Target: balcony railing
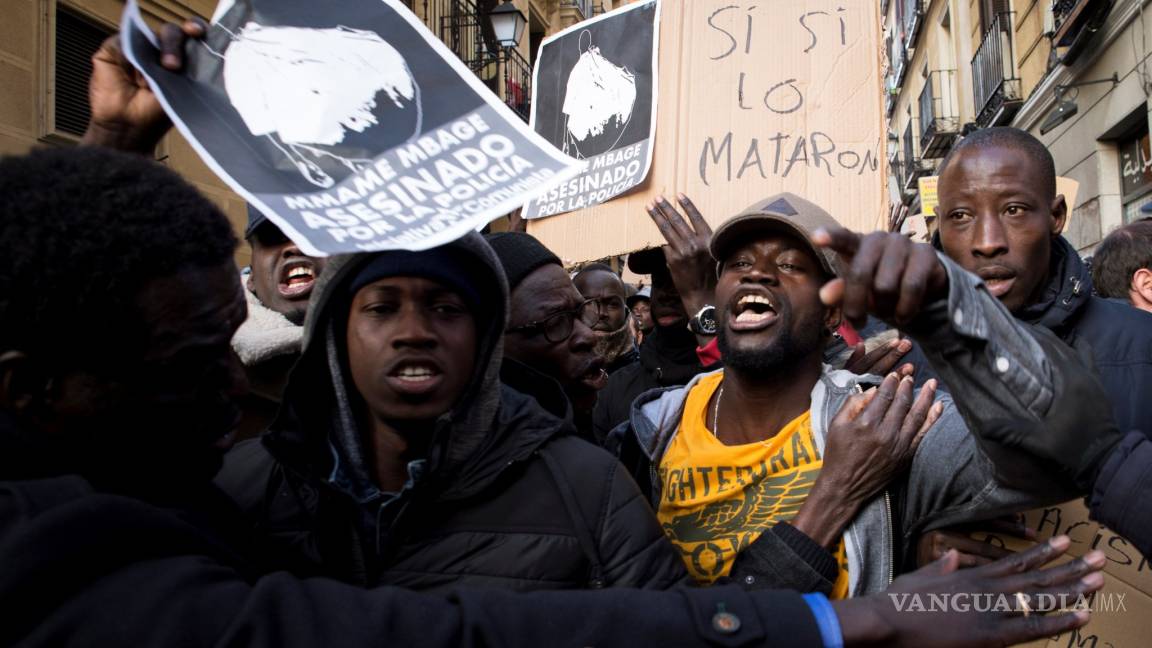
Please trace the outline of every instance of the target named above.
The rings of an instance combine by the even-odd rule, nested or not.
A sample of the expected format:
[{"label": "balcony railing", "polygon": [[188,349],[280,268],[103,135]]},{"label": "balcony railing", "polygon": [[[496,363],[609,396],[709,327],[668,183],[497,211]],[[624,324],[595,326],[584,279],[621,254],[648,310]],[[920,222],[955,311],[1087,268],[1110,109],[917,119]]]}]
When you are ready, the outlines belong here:
[{"label": "balcony railing", "polygon": [[886,44],[890,59],[889,60],[892,82],[892,87],[898,87],[902,85],[905,73],[907,69],[907,53],[903,43],[903,39],[891,34],[887,39]]},{"label": "balcony railing", "polygon": [[1005,121],[1019,106],[1021,98],[1020,80],[1017,74],[1012,30],[1014,11],[997,14],[984,36],[971,65],[972,69],[974,98],[977,111],[976,123],[982,127],[996,125]]},{"label": "balcony railing", "polygon": [[502,97],[507,105],[512,108],[524,121],[529,121],[532,93],[532,66],[515,48],[505,48],[500,51],[500,64],[503,86]]},{"label": "balcony railing", "polygon": [[405,2],[444,43],[454,52],[467,67],[524,119],[528,120],[531,97],[531,66],[517,51],[500,47],[491,30],[491,26],[478,3],[473,0],[405,0]]},{"label": "balcony railing", "polygon": [[910,119],[906,127],[903,137],[903,189],[906,196],[915,194],[918,189],[918,179],[927,173],[924,168],[916,149],[916,138],[914,126],[914,120]]},{"label": "balcony railing", "polygon": [[950,149],[960,130],[960,123],[955,96],[955,70],[937,70],[929,73],[919,99],[920,137],[920,146],[922,158],[929,159],[944,157]]},{"label": "balcony railing", "polygon": [[906,49],[911,49],[915,48],[916,38],[924,17],[924,0],[902,0],[903,4],[904,27],[905,41],[904,45]]}]

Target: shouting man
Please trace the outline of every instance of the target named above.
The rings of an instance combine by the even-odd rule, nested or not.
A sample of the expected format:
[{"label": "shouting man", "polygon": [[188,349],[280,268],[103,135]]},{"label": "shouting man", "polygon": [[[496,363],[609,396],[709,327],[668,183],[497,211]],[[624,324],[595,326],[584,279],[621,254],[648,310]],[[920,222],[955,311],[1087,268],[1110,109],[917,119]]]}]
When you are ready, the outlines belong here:
[{"label": "shouting man", "polygon": [[[858,396],[875,385],[874,379],[822,365],[823,350],[844,313],[858,322],[871,302],[873,314],[888,319],[912,320],[908,330],[936,346],[962,335],[974,346],[1014,339],[1019,346],[1000,351],[1017,370],[997,377],[980,354],[953,361],[970,363],[980,379],[1008,381],[1007,390],[1033,406],[1026,414],[1040,418],[1051,405],[1051,375],[1040,349],[970,274],[939,260],[932,249],[896,234],[864,239],[839,228],[823,209],[789,193],[759,202],[719,227],[710,244],[720,274],[716,290],[719,344],[725,369],[698,377],[684,387],[649,391],[634,403],[630,422],[612,432],[622,459],[647,490],[666,530],[698,581],[709,582],[726,575],[750,586],[792,586],[854,596],[883,589],[914,547],[914,540],[922,530],[1028,508],[1040,499],[1001,486],[947,396],[941,396],[929,414],[934,380],[914,400],[911,378],[889,374],[874,395]],[[947,317],[954,303],[971,306],[967,321]],[[1066,496],[1059,491],[1041,494],[1055,502]],[[988,412],[1010,411],[992,402]],[[841,252],[820,251],[817,242]]]}]

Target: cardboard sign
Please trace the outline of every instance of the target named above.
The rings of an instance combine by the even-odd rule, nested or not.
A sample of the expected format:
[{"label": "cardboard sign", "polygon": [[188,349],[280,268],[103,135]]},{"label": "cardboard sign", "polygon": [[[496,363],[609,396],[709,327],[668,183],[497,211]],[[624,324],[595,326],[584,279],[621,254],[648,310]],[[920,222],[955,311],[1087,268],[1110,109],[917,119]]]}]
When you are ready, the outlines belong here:
[{"label": "cardboard sign", "polygon": [[881,25],[878,4],[873,0],[785,0],[770,2],[732,2],[728,0],[666,0],[660,15],[659,110],[654,157],[648,180],[633,192],[604,204],[555,217],[530,221],[527,228],[562,258],[578,262],[665,244],[643,207],[654,197],[682,192],[690,197],[714,226],[760,199],[788,190],[818,203],[849,228],[868,232],[882,226],[887,216],[885,135],[883,110]]},{"label": "cardboard sign", "polygon": [[545,217],[603,203],[639,185],[645,178],[651,165],[656,118],[657,62],[660,1],[652,0],[629,5],[574,26],[542,42],[534,71],[532,125],[535,131],[565,153],[584,162],[583,173],[525,205],[522,217],[526,219]]},{"label": "cardboard sign", "polygon": [[[1079,557],[1095,549],[1105,553],[1105,587],[1092,598],[1092,620],[1085,628],[1053,638],[1023,644],[1035,648],[1065,646],[1088,646],[1124,648],[1148,645],[1147,626],[1152,614],[1152,566],[1130,542],[1098,523],[1090,520],[1088,511],[1081,499],[1023,513],[1025,524],[1037,532],[1039,542],[1061,534],[1070,536],[1071,544],[1067,556]],[[1029,542],[992,533],[977,532],[972,537],[1018,551],[1033,546]]]},{"label": "cardboard sign", "polygon": [[422,250],[446,243],[519,206],[524,200],[566,179],[578,170],[578,165],[538,137],[475,77],[448,48],[397,0],[221,0],[205,38],[186,45],[187,71],[175,74],[159,66],[154,38],[133,0],[126,6],[121,33],[123,51],[149,82],[171,119],[213,171],[281,228],[308,255],[392,249]]}]

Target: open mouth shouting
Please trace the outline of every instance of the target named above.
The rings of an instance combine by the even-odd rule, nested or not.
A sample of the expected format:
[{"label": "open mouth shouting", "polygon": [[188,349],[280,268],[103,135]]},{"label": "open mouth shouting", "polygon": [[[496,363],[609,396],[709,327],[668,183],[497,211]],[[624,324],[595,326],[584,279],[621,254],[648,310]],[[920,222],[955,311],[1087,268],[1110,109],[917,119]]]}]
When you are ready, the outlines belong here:
[{"label": "open mouth shouting", "polygon": [[277,288],[282,297],[293,300],[304,299],[310,295],[316,279],[316,268],[310,259],[296,259],[284,263],[280,269]]},{"label": "open mouth shouting", "polygon": [[746,331],[759,330],[771,326],[778,318],[777,308],[769,296],[762,294],[745,294],[737,299],[730,309],[729,328],[735,331]]}]

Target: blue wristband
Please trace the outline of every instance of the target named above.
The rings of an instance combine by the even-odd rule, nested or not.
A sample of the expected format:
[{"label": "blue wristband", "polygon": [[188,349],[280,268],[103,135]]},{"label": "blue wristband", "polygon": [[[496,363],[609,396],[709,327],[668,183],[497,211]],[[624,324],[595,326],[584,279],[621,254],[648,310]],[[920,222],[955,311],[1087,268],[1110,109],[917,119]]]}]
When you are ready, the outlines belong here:
[{"label": "blue wristband", "polygon": [[809,593],[802,596],[810,608],[816,621],[823,643],[824,648],[843,648],[844,646],[842,634],[838,619],[834,610],[829,601],[822,593]]}]

